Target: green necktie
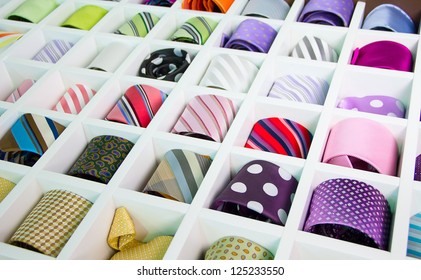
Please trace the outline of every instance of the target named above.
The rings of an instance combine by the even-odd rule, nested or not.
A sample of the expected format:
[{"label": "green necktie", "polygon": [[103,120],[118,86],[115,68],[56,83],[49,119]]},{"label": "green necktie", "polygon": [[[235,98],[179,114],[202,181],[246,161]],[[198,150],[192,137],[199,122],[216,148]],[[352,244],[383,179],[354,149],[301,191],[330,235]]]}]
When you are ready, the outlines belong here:
[{"label": "green necktie", "polygon": [[40,22],[44,18],[55,9],[58,5],[55,0],[28,0],[24,2],[8,16],[8,19],[12,20],[36,23]]},{"label": "green necktie", "polygon": [[131,20],[124,24],[117,30],[113,33],[118,34],[132,36],[141,37],[145,37],[158,22],[160,18],[148,12],[140,12],[134,16]]},{"label": "green necktie", "polygon": [[66,21],[61,24],[62,27],[66,27],[79,29],[84,30],[89,30],[95,25],[106,15],[108,11],[101,7],[93,5],[85,5],[73,13],[70,17],[66,19]]},{"label": "green necktie", "polygon": [[174,41],[190,43],[202,45],[205,43],[217,25],[217,22],[208,18],[202,17],[193,17],[187,21],[171,36],[171,40]]}]

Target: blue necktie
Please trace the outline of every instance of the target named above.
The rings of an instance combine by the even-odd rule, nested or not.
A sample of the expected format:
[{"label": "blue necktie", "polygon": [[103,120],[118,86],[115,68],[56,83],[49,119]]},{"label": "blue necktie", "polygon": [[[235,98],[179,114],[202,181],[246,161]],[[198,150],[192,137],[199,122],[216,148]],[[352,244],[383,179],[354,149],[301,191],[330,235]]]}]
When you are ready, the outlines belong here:
[{"label": "blue necktie", "polygon": [[405,33],[416,33],[415,25],[410,16],[404,11],[399,7],[392,4],[383,4],[378,6],[369,13],[366,18],[363,24],[362,28],[365,29],[378,30],[398,32]]}]

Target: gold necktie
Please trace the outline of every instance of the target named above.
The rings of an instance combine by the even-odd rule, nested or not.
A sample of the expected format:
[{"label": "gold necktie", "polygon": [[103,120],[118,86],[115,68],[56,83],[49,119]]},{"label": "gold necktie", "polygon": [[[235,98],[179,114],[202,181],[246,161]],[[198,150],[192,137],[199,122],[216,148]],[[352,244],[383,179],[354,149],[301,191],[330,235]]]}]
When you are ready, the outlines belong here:
[{"label": "gold necktie", "polygon": [[16,184],[6,179],[2,178],[0,178],[0,202],[4,199],[13,188],[15,185]]}]

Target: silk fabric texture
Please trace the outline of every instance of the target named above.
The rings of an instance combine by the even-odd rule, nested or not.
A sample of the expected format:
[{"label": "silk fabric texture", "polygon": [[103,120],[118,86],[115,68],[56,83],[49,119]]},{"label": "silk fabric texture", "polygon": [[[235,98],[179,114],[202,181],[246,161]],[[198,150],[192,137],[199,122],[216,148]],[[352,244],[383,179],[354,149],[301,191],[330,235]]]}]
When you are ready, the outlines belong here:
[{"label": "silk fabric texture", "polygon": [[150,5],[166,7],[170,7],[177,1],[175,0],[147,0],[142,4]]},{"label": "silk fabric texture", "polygon": [[362,26],[362,29],[377,30],[390,31],[395,32],[408,33],[412,34],[416,33],[416,28],[414,23],[410,16],[402,9],[396,5],[390,4],[382,4],[373,9],[366,17]]},{"label": "silk fabric texture", "polygon": [[310,36],[306,35],[301,39],[293,49],[290,55],[293,57],[301,58],[309,60],[323,61],[337,63],[339,56],[335,49],[330,46],[326,41],[318,37]]},{"label": "silk fabric texture", "polygon": [[57,104],[53,108],[53,110],[70,114],[76,114],[80,113],[82,109],[86,106],[96,93],[96,91],[82,84],[75,84],[66,90],[66,93],[62,96]]},{"label": "silk fabric texture", "polygon": [[36,81],[31,79],[25,79],[8,97],[5,101],[7,102],[14,103],[18,100],[34,85]]},{"label": "silk fabric texture", "polygon": [[123,62],[130,54],[132,50],[130,46],[124,43],[120,42],[111,42],[105,46],[91,62],[87,67],[89,69],[107,72],[112,72],[116,71]]},{"label": "silk fabric texture", "polygon": [[340,26],[347,27],[349,26],[354,8],[354,1],[352,0],[330,1],[332,0],[310,0],[305,6],[300,15],[298,21],[302,22],[319,24],[335,26]]},{"label": "silk fabric texture", "polygon": [[408,241],[407,246],[407,256],[415,258],[421,259],[421,212],[419,212],[411,217],[409,223]]},{"label": "silk fabric texture", "polygon": [[74,44],[71,42],[59,39],[55,39],[50,41],[37,53],[33,56],[32,60],[55,64],[56,63],[72,48]]},{"label": "silk fabric texture", "polygon": [[0,31],[0,50],[3,49],[12,44],[16,41],[20,39],[23,35],[22,33],[13,31]]},{"label": "silk fabric texture", "polygon": [[339,108],[376,114],[389,116],[393,117],[404,118],[406,110],[404,104],[398,99],[393,97],[381,95],[367,95],[369,96],[355,97],[353,96],[344,98],[340,100],[337,106]]},{"label": "silk fabric texture", "polygon": [[7,18],[11,20],[21,21],[25,22],[38,23],[54,10],[59,4],[54,0],[26,0],[11,13]]},{"label": "silk fabric texture", "polygon": [[173,41],[183,42],[201,45],[205,44],[205,43],[217,25],[217,23],[215,20],[205,17],[197,16],[199,17],[193,17],[187,20],[170,38]]},{"label": "silk fabric texture", "polygon": [[141,37],[145,37],[159,21],[159,17],[149,12],[140,12],[135,15],[127,22],[120,26],[114,33],[129,36]]},{"label": "silk fabric texture", "polygon": [[226,13],[234,2],[234,0],[183,0],[182,4],[182,8],[184,9],[199,10],[201,11],[216,12]]},{"label": "silk fabric texture", "polygon": [[290,8],[289,4],[283,0],[266,0],[263,6],[261,0],[251,0],[248,1],[241,14],[245,16],[250,16],[261,17],[270,19],[285,20]]},{"label": "silk fabric texture", "polygon": [[66,19],[61,25],[63,27],[73,28],[83,30],[89,30],[99,22],[108,12],[107,10],[99,6],[93,5],[86,5],[79,8]]}]

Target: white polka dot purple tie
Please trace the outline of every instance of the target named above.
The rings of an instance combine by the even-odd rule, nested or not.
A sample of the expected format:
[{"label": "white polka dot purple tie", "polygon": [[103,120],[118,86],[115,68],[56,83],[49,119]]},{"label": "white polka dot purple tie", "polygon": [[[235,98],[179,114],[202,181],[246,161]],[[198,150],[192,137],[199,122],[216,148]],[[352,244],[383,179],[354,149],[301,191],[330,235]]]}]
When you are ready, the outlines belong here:
[{"label": "white polka dot purple tie", "polygon": [[319,24],[337,26],[348,26],[350,22],[354,8],[354,2],[351,0],[334,1],[328,0],[310,0],[305,6],[298,20],[299,21],[303,22]]}]

